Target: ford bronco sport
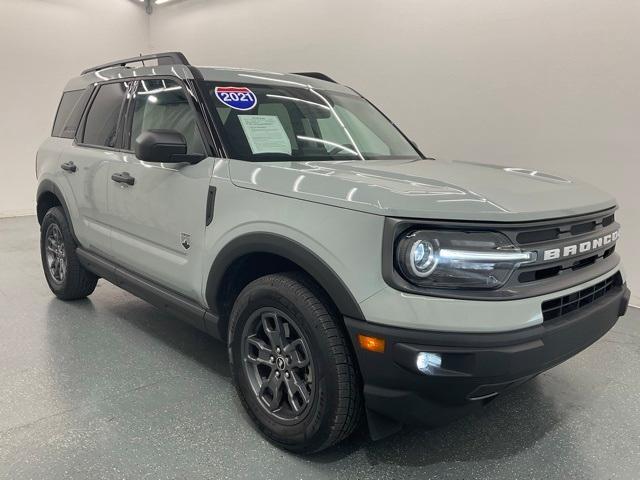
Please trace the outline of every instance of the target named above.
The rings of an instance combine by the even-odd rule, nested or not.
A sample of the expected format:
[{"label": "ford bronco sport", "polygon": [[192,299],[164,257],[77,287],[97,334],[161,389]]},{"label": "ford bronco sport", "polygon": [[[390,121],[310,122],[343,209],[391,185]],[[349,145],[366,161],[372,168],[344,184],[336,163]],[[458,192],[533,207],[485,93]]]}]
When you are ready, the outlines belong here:
[{"label": "ford bronco sport", "polygon": [[170,312],[227,343],[233,378],[244,407],[262,433],[276,445],[298,452],[319,451],[347,437],[364,417],[374,439],[393,433],[406,423],[443,424],[580,352],[607,332],[626,311],[629,293],[615,248],[619,230],[613,197],[577,181],[532,170],[429,159],[388,119],[361,95],[319,73],[285,74],[244,69],[191,66],[181,53],[164,53],[114,62],[84,71],[64,88],[51,135],[37,152],[37,214],[41,229],[41,254],[47,283],[58,298],[69,301],[90,295],[101,277]]}]

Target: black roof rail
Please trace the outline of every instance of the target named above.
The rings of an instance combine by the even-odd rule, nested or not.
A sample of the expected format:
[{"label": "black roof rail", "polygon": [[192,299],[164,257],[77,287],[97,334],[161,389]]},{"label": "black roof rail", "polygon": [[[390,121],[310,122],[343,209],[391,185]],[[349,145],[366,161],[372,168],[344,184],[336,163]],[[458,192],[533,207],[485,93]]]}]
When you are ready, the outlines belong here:
[{"label": "black roof rail", "polygon": [[318,72],[292,72],[292,74],[304,76],[326,81],[334,83],[338,83],[333,79],[325,74]]},{"label": "black roof rail", "polygon": [[159,65],[184,65],[188,66],[190,65],[184,54],[180,52],[164,52],[160,53],[152,54],[125,59],[115,61],[93,67],[82,71],[81,75],[112,67],[123,67],[130,63],[141,62],[152,60],[157,60]]}]

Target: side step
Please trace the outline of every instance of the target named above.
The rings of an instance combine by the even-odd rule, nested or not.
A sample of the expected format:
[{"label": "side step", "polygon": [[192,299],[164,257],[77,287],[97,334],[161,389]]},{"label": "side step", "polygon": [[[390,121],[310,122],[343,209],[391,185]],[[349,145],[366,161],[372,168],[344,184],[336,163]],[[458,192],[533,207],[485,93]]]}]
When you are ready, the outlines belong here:
[{"label": "side step", "polygon": [[161,309],[165,310],[219,340],[225,340],[225,332],[220,331],[221,327],[218,316],[212,313],[192,300],[169,290],[157,284],[123,268],[102,257],[87,251],[79,246],[76,251],[81,264],[89,271]]}]

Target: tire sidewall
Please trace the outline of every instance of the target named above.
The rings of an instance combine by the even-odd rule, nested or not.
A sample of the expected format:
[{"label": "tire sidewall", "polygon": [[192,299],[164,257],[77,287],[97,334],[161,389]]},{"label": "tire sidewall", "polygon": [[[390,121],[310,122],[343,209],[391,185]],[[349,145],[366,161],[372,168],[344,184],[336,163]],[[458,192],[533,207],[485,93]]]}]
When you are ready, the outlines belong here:
[{"label": "tire sidewall", "polygon": [[[338,377],[335,364],[331,360],[328,353],[330,350],[316,313],[298,297],[291,292],[283,291],[274,285],[262,283],[249,285],[240,295],[232,311],[229,338],[229,355],[233,377],[241,399],[249,414],[268,438],[280,446],[295,450],[298,445],[305,450],[314,449],[313,445],[321,445],[329,435],[330,423],[334,417],[337,407],[336,396],[332,394],[331,386],[337,385]],[[246,376],[241,355],[244,329],[253,312],[263,307],[274,307],[283,311],[292,318],[307,340],[314,365],[315,392],[312,402],[303,418],[294,424],[283,425],[266,412],[256,397]]]}]

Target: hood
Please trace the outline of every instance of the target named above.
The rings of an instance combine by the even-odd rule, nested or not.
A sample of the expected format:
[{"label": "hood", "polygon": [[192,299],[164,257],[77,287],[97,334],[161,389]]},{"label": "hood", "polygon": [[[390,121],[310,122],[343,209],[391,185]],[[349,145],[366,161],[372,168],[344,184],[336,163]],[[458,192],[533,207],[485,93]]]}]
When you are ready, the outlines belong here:
[{"label": "hood", "polygon": [[597,188],[575,180],[525,169],[473,163],[422,159],[418,160],[324,161],[288,162],[262,162],[230,161],[230,172],[233,183],[237,186],[380,215],[416,218],[462,220],[503,221],[522,221],[557,218],[594,212],[616,206],[613,197]]}]

